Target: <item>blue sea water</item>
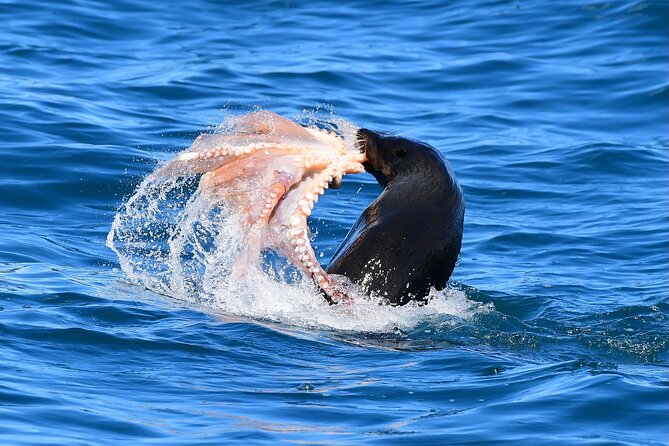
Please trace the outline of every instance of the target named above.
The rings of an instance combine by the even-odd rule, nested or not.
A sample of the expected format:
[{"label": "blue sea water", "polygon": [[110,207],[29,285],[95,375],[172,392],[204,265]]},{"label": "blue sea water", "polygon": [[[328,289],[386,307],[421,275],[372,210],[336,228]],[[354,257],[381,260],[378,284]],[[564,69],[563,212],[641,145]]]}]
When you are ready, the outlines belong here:
[{"label": "blue sea water", "polygon": [[[0,445],[158,444],[163,445],[276,444],[669,444],[669,5],[666,1],[560,2],[319,2],[268,1],[262,2],[0,1],[0,430]],[[105,240],[117,211],[155,167],[230,115],[258,107],[296,118],[313,112],[343,117],[362,127],[393,132],[431,143],[449,159],[464,189],[467,205],[462,253],[449,290],[425,308],[358,307],[352,312],[323,305],[302,289],[276,284],[257,291],[277,308],[245,306],[246,301],[204,302],[182,293],[155,293],[127,275]],[[310,222],[324,265],[359,214],[381,191],[370,175],[352,175],[320,202]],[[313,300],[307,312],[293,304]]]}]

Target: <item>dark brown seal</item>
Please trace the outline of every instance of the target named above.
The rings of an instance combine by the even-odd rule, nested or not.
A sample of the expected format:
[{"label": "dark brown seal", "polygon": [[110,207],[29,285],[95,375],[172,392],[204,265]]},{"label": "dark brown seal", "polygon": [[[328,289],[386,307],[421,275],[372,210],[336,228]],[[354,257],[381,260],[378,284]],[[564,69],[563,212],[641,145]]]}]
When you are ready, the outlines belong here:
[{"label": "dark brown seal", "polygon": [[327,273],[345,275],[370,295],[380,297],[392,305],[403,305],[411,301],[425,301],[432,286],[438,290],[445,288],[457,260],[461,246],[465,205],[463,193],[448,162],[431,146],[411,139],[381,134],[362,128],[357,135],[367,156],[366,171],[372,174],[384,189],[380,196],[366,209],[352,227],[327,268]]}]

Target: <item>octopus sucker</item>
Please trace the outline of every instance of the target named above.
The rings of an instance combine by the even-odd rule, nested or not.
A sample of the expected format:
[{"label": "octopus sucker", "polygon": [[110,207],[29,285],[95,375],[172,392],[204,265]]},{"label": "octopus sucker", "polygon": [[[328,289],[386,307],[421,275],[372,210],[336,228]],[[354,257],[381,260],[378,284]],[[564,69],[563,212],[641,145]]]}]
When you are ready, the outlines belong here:
[{"label": "octopus sucker", "polygon": [[237,217],[243,233],[243,245],[232,269],[234,276],[241,278],[245,272],[260,265],[261,252],[271,249],[282,254],[316,284],[331,302],[349,301],[348,295],[334,288],[331,279],[317,260],[309,239],[307,221],[319,197],[329,187],[338,188],[345,174],[363,172],[366,158],[360,150],[355,131],[344,131],[345,138],[335,132],[299,125],[270,111],[260,111],[232,118],[228,132],[198,135],[192,145],[152,175],[152,180],[176,176],[183,177],[201,175],[197,193],[230,211]]}]

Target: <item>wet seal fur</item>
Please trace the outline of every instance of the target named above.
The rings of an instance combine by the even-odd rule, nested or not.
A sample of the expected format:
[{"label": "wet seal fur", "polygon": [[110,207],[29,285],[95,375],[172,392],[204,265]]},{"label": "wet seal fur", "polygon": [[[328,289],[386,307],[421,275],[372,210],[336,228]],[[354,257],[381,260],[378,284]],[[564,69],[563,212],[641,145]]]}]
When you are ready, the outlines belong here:
[{"label": "wet seal fur", "polygon": [[425,301],[431,287],[441,290],[445,287],[457,261],[461,246],[465,205],[463,193],[449,164],[434,148],[424,143],[401,137],[381,134],[365,129],[359,129],[357,136],[366,154],[365,170],[373,175],[384,189],[380,196],[365,210],[352,227],[327,268],[327,273],[344,275],[370,295],[383,298],[389,305],[404,305],[411,301]]}]

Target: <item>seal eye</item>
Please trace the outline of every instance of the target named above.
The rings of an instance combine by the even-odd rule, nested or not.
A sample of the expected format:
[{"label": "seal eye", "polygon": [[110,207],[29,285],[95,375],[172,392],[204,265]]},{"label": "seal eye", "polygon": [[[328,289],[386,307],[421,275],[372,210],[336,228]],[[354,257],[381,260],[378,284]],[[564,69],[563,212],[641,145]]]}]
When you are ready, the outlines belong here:
[{"label": "seal eye", "polygon": [[394,155],[397,157],[401,158],[405,157],[407,153],[405,149],[401,148],[398,148],[394,150]]}]

